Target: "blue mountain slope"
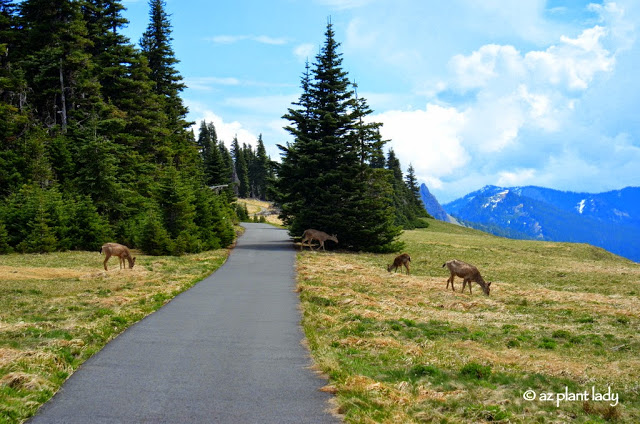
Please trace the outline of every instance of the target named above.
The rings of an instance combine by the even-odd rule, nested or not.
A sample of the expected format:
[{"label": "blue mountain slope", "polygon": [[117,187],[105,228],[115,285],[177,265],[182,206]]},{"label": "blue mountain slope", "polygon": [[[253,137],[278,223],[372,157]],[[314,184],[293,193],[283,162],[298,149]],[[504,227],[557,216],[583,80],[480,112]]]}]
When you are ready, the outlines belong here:
[{"label": "blue mountain slope", "polygon": [[421,199],[427,212],[436,219],[447,222],[451,222],[450,218],[444,208],[440,204],[435,197],[430,192],[425,184],[422,184],[420,188],[420,193]]},{"label": "blue mountain slope", "polygon": [[504,188],[506,187],[487,186],[443,206],[449,214],[470,226],[499,235],[514,238],[524,238],[555,241],[584,242],[598,246],[636,261],[640,261],[640,187],[631,187],[620,190],[597,194],[565,192],[535,186]]}]

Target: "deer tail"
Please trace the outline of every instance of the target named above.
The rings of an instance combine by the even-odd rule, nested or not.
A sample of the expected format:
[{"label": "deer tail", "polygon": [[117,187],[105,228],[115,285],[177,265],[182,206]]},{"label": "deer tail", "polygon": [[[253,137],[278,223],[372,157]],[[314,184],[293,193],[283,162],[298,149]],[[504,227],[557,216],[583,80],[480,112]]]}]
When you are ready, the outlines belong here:
[{"label": "deer tail", "polygon": [[100,254],[101,256],[103,248],[101,246],[100,251],[99,255]]},{"label": "deer tail", "polygon": [[446,266],[446,262],[441,266],[444,267]]}]

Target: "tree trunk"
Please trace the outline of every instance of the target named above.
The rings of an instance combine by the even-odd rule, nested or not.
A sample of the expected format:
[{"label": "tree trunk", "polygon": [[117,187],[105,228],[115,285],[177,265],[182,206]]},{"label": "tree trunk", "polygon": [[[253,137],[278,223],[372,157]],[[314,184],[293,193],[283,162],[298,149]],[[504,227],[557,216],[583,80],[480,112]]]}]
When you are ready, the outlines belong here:
[{"label": "tree trunk", "polygon": [[66,102],[63,71],[62,63],[62,59],[60,60],[59,73],[61,89],[61,109],[62,107],[61,113],[62,127],[63,131],[66,131],[67,125],[67,117]]}]

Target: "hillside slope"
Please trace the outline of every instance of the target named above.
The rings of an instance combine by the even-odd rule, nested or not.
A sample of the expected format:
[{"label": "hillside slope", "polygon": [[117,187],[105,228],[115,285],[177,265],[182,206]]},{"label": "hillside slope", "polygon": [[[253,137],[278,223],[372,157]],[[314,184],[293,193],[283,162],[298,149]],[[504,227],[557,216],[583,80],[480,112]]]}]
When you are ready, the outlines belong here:
[{"label": "hillside slope", "polygon": [[[318,366],[331,380],[326,389],[336,393],[339,411],[345,415],[345,422],[454,422],[458,423],[503,422],[533,423],[544,422],[603,422],[640,423],[640,397],[637,392],[639,349],[640,265],[591,245],[583,244],[509,239],[431,219],[427,229],[403,232],[404,250],[412,256],[411,276],[385,271],[394,255],[304,252],[298,256],[298,286],[303,308],[303,323],[311,350]],[[449,271],[442,267],[443,261],[455,258],[477,265],[486,281],[492,281],[490,296],[485,296],[475,283],[472,294],[461,292],[461,278],[455,278],[455,292],[445,287]],[[620,398],[618,404],[596,400],[555,402],[525,399],[524,393],[561,393],[606,392],[608,387]]]}]

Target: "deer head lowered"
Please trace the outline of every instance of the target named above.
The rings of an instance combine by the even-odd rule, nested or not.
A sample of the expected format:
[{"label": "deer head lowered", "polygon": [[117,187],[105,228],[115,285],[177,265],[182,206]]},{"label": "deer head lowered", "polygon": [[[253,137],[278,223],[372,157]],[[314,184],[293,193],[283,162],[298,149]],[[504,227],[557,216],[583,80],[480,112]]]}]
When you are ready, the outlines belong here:
[{"label": "deer head lowered", "polygon": [[472,294],[471,287],[473,281],[480,285],[485,295],[489,296],[491,282],[486,283],[475,266],[455,259],[446,262],[442,267],[447,267],[450,272],[450,276],[447,282],[447,289],[450,283],[451,284],[452,290],[455,291],[453,283],[455,276],[463,278],[463,285],[462,290],[463,292],[465,287],[468,283],[470,294]]},{"label": "deer head lowered", "polygon": [[104,261],[104,269],[107,270],[107,262],[111,256],[116,256],[119,258],[120,268],[126,268],[125,260],[127,260],[129,264],[129,268],[133,268],[136,258],[131,256],[130,250],[126,246],[116,243],[106,243],[101,247],[100,254],[104,253],[106,257]]},{"label": "deer head lowered", "polygon": [[387,269],[389,273],[393,268],[396,272],[399,267],[402,273],[402,266],[406,267],[407,275],[411,274],[410,273],[410,268],[411,258],[409,254],[403,253],[395,258],[393,263],[387,266]]}]

